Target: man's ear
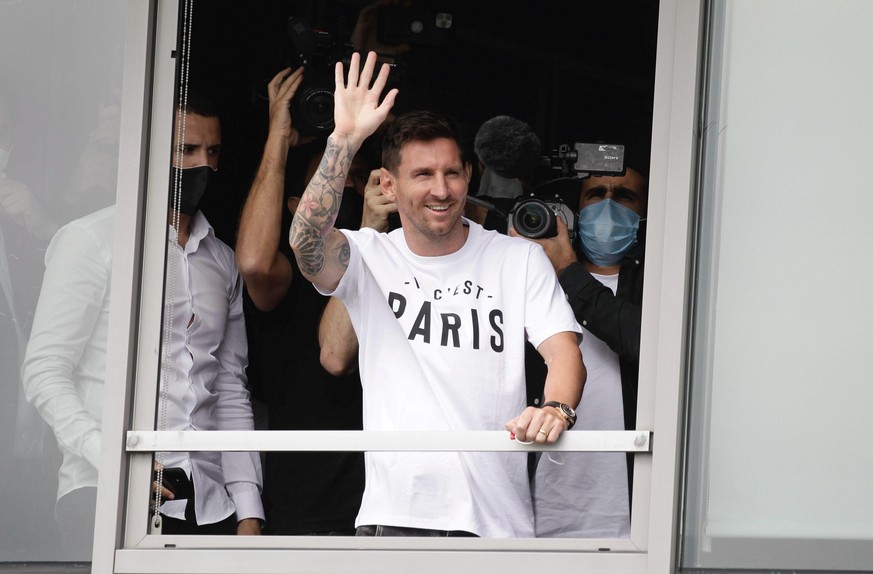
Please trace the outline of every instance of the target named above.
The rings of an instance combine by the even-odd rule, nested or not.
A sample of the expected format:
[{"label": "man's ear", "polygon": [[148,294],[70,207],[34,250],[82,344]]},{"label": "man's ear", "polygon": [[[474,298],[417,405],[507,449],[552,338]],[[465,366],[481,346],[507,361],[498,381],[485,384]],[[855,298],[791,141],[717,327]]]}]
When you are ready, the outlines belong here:
[{"label": "man's ear", "polygon": [[383,167],[380,170],[379,184],[383,194],[386,198],[393,202],[397,202],[396,193],[396,183],[390,171],[389,171]]},{"label": "man's ear", "polygon": [[300,201],[300,197],[296,196],[290,196],[287,200],[287,207],[289,211],[293,214],[295,213]]}]

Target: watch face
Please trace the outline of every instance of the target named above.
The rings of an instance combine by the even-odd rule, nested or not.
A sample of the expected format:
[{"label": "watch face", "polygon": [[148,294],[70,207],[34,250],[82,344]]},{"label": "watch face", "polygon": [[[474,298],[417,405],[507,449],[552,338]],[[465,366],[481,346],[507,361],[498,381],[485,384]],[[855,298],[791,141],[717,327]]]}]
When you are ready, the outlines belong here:
[{"label": "watch face", "polygon": [[572,409],[569,405],[563,404],[561,404],[561,408],[564,413],[571,418],[576,418],[576,414],[573,408]]}]

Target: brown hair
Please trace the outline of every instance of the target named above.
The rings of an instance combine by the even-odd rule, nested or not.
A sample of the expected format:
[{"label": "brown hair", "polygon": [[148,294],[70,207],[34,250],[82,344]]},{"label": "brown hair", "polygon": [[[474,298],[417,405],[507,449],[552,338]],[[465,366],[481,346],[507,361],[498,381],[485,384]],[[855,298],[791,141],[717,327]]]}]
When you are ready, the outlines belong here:
[{"label": "brown hair", "polygon": [[388,124],[382,143],[382,167],[393,172],[401,162],[401,148],[408,143],[416,141],[423,141],[427,142],[443,138],[451,139],[457,146],[464,164],[470,163],[464,153],[459,130],[456,124],[450,119],[429,111],[412,111],[400,115]]}]

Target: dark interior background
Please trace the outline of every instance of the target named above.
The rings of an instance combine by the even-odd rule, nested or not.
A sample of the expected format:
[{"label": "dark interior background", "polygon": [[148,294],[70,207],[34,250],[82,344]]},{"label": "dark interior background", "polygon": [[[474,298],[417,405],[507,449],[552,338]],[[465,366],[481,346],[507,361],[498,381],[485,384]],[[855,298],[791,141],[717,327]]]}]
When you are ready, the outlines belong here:
[{"label": "dark interior background", "polygon": [[[529,123],[539,137],[544,157],[560,144],[601,142],[625,144],[627,159],[649,158],[658,8],[657,0],[482,2],[447,0],[408,1],[412,20],[401,17],[385,30],[397,35],[405,29],[405,23],[424,15],[425,29],[410,42],[411,50],[402,56],[392,78],[400,91],[394,112],[425,108],[447,113],[459,122],[471,144],[482,122],[497,115],[509,115]],[[221,239],[233,246],[238,216],[266,137],[268,113],[264,93],[266,82],[289,62],[294,51],[286,29],[289,17],[302,17],[311,29],[328,33],[339,51],[349,42],[359,11],[371,2],[350,0],[270,0],[242,3],[237,0],[195,0],[189,17],[191,25],[189,85],[210,95],[222,107],[223,147],[219,180],[204,201],[203,209]],[[439,31],[428,17],[436,12],[451,13],[451,28]],[[314,71],[307,68],[307,81]]]}]

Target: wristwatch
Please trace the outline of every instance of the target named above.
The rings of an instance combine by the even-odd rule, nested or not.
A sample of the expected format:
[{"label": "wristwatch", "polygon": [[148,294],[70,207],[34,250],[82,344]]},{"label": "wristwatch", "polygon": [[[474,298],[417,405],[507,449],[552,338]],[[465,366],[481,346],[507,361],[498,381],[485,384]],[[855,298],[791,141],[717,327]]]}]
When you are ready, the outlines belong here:
[{"label": "wristwatch", "polygon": [[566,404],[555,401],[548,401],[541,406],[546,407],[553,407],[557,409],[559,413],[567,423],[568,427],[567,428],[568,430],[572,428],[576,422],[577,418],[577,414],[573,408]]}]

